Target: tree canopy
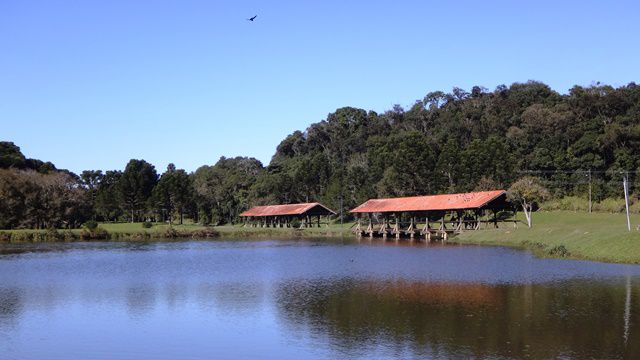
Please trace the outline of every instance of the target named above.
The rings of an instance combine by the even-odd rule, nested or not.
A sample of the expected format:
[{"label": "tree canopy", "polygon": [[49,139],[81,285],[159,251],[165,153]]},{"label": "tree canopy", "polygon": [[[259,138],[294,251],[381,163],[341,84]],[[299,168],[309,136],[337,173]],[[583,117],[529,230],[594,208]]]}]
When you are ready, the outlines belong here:
[{"label": "tree canopy", "polygon": [[36,188],[53,179],[45,174],[66,175],[56,177],[57,181],[88,199],[89,209],[78,208],[78,221],[88,217],[103,220],[134,220],[150,219],[170,221],[185,215],[199,222],[211,224],[234,223],[241,212],[254,205],[319,201],[343,213],[370,198],[470,191],[475,189],[508,188],[526,175],[533,175],[552,197],[585,196],[587,189],[587,170],[593,175],[593,200],[620,196],[620,171],[630,171],[631,192],[637,196],[640,179],[636,174],[640,166],[640,87],[634,83],[615,88],[607,85],[576,86],[562,95],[539,81],[497,86],[493,91],[477,86],[468,91],[456,87],[449,92],[437,91],[429,93],[406,109],[398,105],[382,113],[351,107],[341,107],[303,130],[294,131],[278,144],[269,165],[249,157],[221,158],[212,165],[204,165],[191,174],[172,165],[159,177],[153,165],[143,160],[131,160],[123,170],[86,170],[78,176],[65,170],[58,170],[52,163],[24,157],[18,146],[10,142],[0,142],[0,163],[4,204],[0,205],[1,227],[44,226],[69,220],[38,220],[37,211],[13,213],[7,204],[28,203],[27,197],[37,193]]}]

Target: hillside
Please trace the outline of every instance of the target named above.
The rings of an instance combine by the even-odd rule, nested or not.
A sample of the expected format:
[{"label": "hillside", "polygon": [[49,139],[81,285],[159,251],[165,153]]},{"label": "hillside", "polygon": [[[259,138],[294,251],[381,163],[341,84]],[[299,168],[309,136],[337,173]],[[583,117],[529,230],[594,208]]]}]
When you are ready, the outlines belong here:
[{"label": "hillside", "polygon": [[600,84],[589,87],[574,86],[567,94],[561,94],[542,83],[533,81],[498,87],[492,91],[476,86],[469,92],[456,88],[449,92],[431,92],[407,109],[396,106],[382,114],[348,106],[338,109],[324,119],[286,137],[277,147],[270,163],[266,166],[251,157],[223,158],[213,165],[205,165],[190,174],[171,165],[162,175],[148,161],[132,159],[122,171],[87,170],[78,175],[56,169],[53,164],[25,158],[14,143],[5,142],[0,145],[0,167],[7,169],[0,173],[0,194],[7,204],[19,204],[41,192],[51,184],[58,184],[60,191],[52,193],[66,201],[46,200],[56,204],[39,210],[35,202],[22,206],[0,206],[1,228],[76,225],[89,218],[100,220],[182,219],[186,216],[205,224],[234,223],[239,213],[251,206],[261,204],[319,201],[336,210],[344,212],[369,198],[464,191],[476,189],[505,188],[524,175],[540,177],[556,199],[571,195],[585,198],[590,178],[595,201],[621,197],[620,171],[630,171],[631,192],[636,194],[640,181],[635,173],[640,163],[640,87],[634,83],[616,88]]}]

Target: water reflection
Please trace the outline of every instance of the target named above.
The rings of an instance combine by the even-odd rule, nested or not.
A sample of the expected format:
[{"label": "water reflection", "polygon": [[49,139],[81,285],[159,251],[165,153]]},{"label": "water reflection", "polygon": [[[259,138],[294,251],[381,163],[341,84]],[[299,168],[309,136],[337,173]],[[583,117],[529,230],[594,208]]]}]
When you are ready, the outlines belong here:
[{"label": "water reflection", "polygon": [[564,357],[587,358],[640,358],[639,315],[640,267],[570,261],[534,259],[530,254],[501,248],[404,246],[312,241],[225,241],[134,244],[53,244],[49,253],[45,245],[38,245],[37,252],[25,245],[23,254],[0,255],[0,354],[22,359],[59,358],[127,359],[145,357],[159,359],[190,358],[247,358],[274,357],[282,359],[317,358],[543,358]]},{"label": "water reflection", "polygon": [[133,316],[141,317],[150,312],[155,306],[158,293],[155,287],[148,285],[129,286],[126,292],[126,298],[127,308],[130,314]]},{"label": "water reflection", "polygon": [[624,313],[624,338],[625,346],[628,342],[630,329],[631,307],[631,278],[628,274],[626,277],[626,293]]},{"label": "water reflection", "polygon": [[455,357],[520,357],[549,358],[565,356],[584,358],[605,358],[634,357],[640,354],[640,337],[621,325],[623,314],[627,324],[637,324],[640,319],[627,310],[639,304],[631,303],[630,290],[624,302],[624,288],[617,284],[595,283],[584,281],[565,283],[521,285],[517,286],[452,283],[424,283],[399,280],[389,281],[361,281],[347,279],[336,281],[294,281],[283,283],[277,290],[278,309],[292,332],[314,334],[319,337],[326,335],[346,353],[358,353],[363,348],[375,348],[371,340],[399,351],[409,346],[416,355]]},{"label": "water reflection", "polygon": [[14,328],[23,310],[23,295],[21,290],[17,288],[0,288],[0,335],[5,329]]}]

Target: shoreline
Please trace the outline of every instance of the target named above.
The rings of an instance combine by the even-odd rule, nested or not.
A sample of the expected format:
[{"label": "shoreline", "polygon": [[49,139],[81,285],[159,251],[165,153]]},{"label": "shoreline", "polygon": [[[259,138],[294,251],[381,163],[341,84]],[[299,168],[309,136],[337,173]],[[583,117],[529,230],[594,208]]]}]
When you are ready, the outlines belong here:
[{"label": "shoreline", "polygon": [[[599,262],[625,264],[640,264],[640,231],[633,229],[628,232],[625,214],[607,213],[584,213],[569,211],[542,211],[534,214],[534,226],[529,229],[524,222],[519,224],[517,228],[509,227],[494,229],[489,229],[473,232],[463,232],[450,240],[458,244],[467,245],[503,246],[530,251],[536,256],[543,258],[553,258],[594,261]],[[637,224],[640,219],[639,215],[633,214],[631,222]]]},{"label": "shoreline", "polygon": [[[569,211],[551,211],[534,213],[534,227],[529,229],[523,222],[516,227],[506,226],[496,229],[485,229],[460,233],[451,238],[447,243],[463,245],[502,246],[528,251],[541,258],[571,259],[624,264],[640,264],[640,231],[633,229],[630,233],[626,228],[626,218],[620,214],[596,213],[580,213]],[[155,241],[185,239],[250,239],[343,238],[358,238],[351,232],[353,223],[316,228],[299,229],[285,228],[246,228],[241,225],[230,225],[210,227],[197,225],[177,225],[157,224],[146,230],[140,224],[121,223],[117,224],[101,224],[93,233],[85,229],[63,230],[0,230],[0,246],[4,244],[91,241]],[[640,220],[640,215],[634,215],[632,221],[637,224]],[[404,237],[400,242],[409,242]],[[394,241],[390,238],[386,241]]]}]

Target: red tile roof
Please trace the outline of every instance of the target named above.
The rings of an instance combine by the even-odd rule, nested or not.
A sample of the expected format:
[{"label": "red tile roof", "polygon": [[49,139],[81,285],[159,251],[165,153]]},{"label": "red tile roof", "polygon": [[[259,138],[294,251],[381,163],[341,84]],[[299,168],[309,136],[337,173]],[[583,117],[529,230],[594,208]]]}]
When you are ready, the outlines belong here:
[{"label": "red tile roof", "polygon": [[335,214],[335,212],[319,203],[302,203],[300,204],[274,205],[264,206],[257,206],[240,214],[240,216],[247,217],[249,216],[254,217],[278,216],[293,215],[302,215],[316,207],[319,206],[323,209],[326,214]]},{"label": "red tile roof", "polygon": [[351,213],[371,213],[394,212],[417,211],[452,210],[474,209],[479,208],[485,205],[506,193],[504,190],[496,190],[492,191],[487,191],[466,193],[408,197],[399,198],[377,199],[371,199],[352,210]]}]

